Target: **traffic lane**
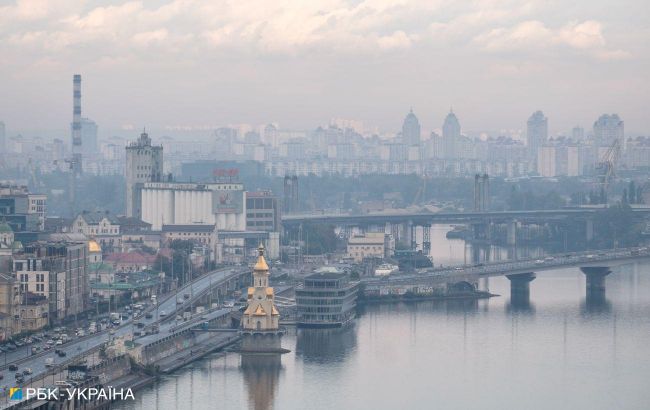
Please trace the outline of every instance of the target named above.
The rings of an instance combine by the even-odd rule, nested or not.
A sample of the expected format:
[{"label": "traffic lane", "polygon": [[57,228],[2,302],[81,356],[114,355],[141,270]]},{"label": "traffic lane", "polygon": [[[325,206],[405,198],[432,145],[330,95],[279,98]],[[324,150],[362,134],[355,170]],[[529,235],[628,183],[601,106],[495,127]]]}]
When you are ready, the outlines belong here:
[{"label": "traffic lane", "polygon": [[102,335],[105,339],[95,340],[85,340],[73,345],[61,345],[56,348],[63,351],[66,353],[66,357],[60,357],[54,352],[54,348],[46,353],[46,354],[27,361],[18,365],[18,371],[11,371],[7,369],[0,372],[4,377],[4,382],[9,381],[13,381],[15,385],[15,372],[21,372],[29,367],[32,371],[32,375],[24,376],[26,380],[30,378],[36,377],[47,370],[45,364],[47,359],[52,358],[55,365],[67,360],[78,354],[91,349],[108,340],[108,335]]},{"label": "traffic lane", "polygon": [[[69,359],[80,354],[109,340],[108,329],[93,335],[79,340],[74,340],[68,343],[60,345],[54,347],[46,353],[42,353],[30,360],[25,361],[19,364],[20,372],[26,368],[31,368],[33,372],[32,377],[46,370],[45,361],[49,358],[54,358],[55,363]],[[227,274],[237,272],[233,270],[228,270],[215,272],[211,275],[206,275],[195,282],[187,285],[181,289],[190,290],[199,293],[206,289],[210,286],[211,282],[223,280]],[[167,308],[167,312],[175,314],[176,310],[176,297],[170,297],[155,309],[161,311]],[[114,329],[115,336],[122,336],[132,331],[133,322],[132,318],[128,318],[120,327]],[[4,380],[15,380],[15,371],[9,371],[8,368],[0,372],[4,376]],[[60,358],[54,351],[55,348],[66,352],[66,357]],[[167,329],[173,325],[170,323],[160,327]],[[157,322],[154,316],[149,321],[150,324]]]}]

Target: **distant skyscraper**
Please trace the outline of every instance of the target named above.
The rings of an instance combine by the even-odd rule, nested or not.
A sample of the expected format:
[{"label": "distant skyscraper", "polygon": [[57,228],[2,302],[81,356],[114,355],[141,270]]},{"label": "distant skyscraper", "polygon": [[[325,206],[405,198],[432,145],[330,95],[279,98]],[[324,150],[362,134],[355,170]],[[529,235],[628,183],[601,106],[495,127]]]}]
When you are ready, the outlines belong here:
[{"label": "distant skyscraper", "polygon": [[403,123],[402,130],[402,136],[404,144],[409,145],[420,145],[420,136],[421,130],[419,122],[417,118],[411,109],[405,118]]},{"label": "distant skyscraper", "polygon": [[83,152],[87,154],[94,154],[98,152],[98,148],[97,133],[98,129],[97,125],[94,121],[87,118],[81,118],[81,132],[82,144]]},{"label": "distant skyscraper", "polygon": [[624,142],[624,123],[617,114],[603,114],[598,119],[593,126],[595,145],[598,147],[608,147],[612,145],[614,141],[618,139],[622,146]]},{"label": "distant skyscraper", "polygon": [[277,127],[273,124],[268,124],[264,129],[264,142],[269,145],[270,145],[274,148],[277,148],[279,144],[278,143],[278,132]]},{"label": "distant skyscraper", "polygon": [[[98,151],[97,134],[98,129],[97,125],[93,120],[86,118],[80,118],[80,127],[81,149],[83,154],[93,154]],[[71,129],[74,134],[74,123],[71,123]]]},{"label": "distant skyscraper", "polygon": [[458,119],[451,109],[448,115],[447,115],[443,124],[442,135],[443,133],[443,145],[445,158],[458,158],[458,152],[460,143],[461,127]]},{"label": "distant skyscraper", "polygon": [[584,139],[584,130],[582,127],[578,126],[577,126],[572,129],[572,139],[575,141],[579,141],[583,139]]},{"label": "distant skyscraper", "polygon": [[535,111],[529,118],[527,122],[527,143],[530,156],[535,160],[537,159],[539,147],[545,144],[548,140],[548,121],[542,111]]},{"label": "distant skyscraper", "polygon": [[145,182],[160,182],[163,178],[163,150],[162,146],[151,146],[151,140],[147,133],[143,132],[138,141],[130,143],[126,148],[126,213],[128,217],[132,217],[141,218],[142,206],[142,201],[140,192]]},{"label": "distant skyscraper", "polygon": [[6,142],[6,131],[4,122],[0,122],[0,152],[5,153],[7,149]]}]

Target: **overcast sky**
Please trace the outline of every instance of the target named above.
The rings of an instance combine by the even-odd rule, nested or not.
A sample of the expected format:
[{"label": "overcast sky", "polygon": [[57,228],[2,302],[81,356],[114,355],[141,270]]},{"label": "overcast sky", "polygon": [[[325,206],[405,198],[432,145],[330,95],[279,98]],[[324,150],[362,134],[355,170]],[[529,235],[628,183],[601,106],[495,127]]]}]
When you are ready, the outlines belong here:
[{"label": "overcast sky", "polygon": [[567,0],[404,1],[280,0],[244,1],[170,0],[148,1],[0,0],[0,118],[10,130],[33,129],[65,129],[71,121],[72,74],[83,75],[83,115],[95,119],[103,130],[127,125],[152,127],[277,122],[284,128],[312,128],[334,117],[361,120],[368,126],[397,131],[411,105],[425,130],[439,128],[451,105],[465,130],[521,129],[532,112],[540,108],[549,118],[550,131],[566,131],[578,123],[588,129],[600,113],[619,112],[629,132],[650,134],[650,0]]}]

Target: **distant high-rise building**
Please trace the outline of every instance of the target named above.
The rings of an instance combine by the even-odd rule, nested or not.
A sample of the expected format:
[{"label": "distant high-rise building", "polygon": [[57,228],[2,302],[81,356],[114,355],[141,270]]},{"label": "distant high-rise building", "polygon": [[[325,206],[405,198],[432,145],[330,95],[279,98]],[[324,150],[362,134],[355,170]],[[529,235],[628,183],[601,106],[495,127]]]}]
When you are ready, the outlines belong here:
[{"label": "distant high-rise building", "polygon": [[152,146],[150,138],[147,133],[143,132],[138,141],[130,143],[126,148],[126,213],[127,217],[135,217],[141,220],[142,214],[142,205],[141,190],[145,182],[160,182],[163,177],[163,150],[162,146]]},{"label": "distant high-rise building", "polygon": [[621,145],[624,143],[624,123],[617,114],[602,114],[593,125],[594,139],[595,145],[598,147],[610,147],[617,139]]},{"label": "distant high-rise building", "polygon": [[548,139],[548,119],[544,116],[543,112],[538,110],[530,116],[527,122],[527,143],[530,156],[535,160],[537,159],[539,147],[540,147],[546,143]]},{"label": "distant high-rise building", "polygon": [[[97,132],[98,128],[96,123],[92,120],[87,118],[80,118],[80,126],[81,150],[83,154],[94,154],[98,152]],[[74,128],[75,124],[72,122],[71,127],[72,132],[74,133]]]},{"label": "distant high-rise building", "polygon": [[298,211],[299,203],[299,192],[298,177],[295,175],[291,176],[287,175],[284,178],[284,190],[283,205],[283,209],[285,213],[292,213]]},{"label": "distant high-rise building", "polygon": [[417,118],[414,114],[412,108],[405,118],[403,123],[402,130],[402,134],[403,142],[407,145],[420,145],[420,137],[421,129],[420,124]]},{"label": "distant high-rise building", "polygon": [[575,141],[579,141],[583,139],[584,139],[584,130],[583,128],[579,126],[575,126],[572,130],[572,139]]},{"label": "distant high-rise building", "polygon": [[0,152],[5,153],[7,149],[6,142],[6,131],[4,122],[0,122]]},{"label": "distant high-rise building", "polygon": [[264,129],[264,142],[274,148],[277,148],[279,144],[278,139],[278,132],[277,127],[273,124],[268,124]]},{"label": "distant high-rise building", "polygon": [[461,132],[461,127],[457,117],[451,109],[448,115],[447,115],[443,124],[442,135],[443,133],[443,146],[445,158],[458,158],[458,154]]},{"label": "distant high-rise building", "polygon": [[87,154],[96,154],[98,151],[98,129],[97,125],[93,120],[86,118],[81,118],[81,133],[83,152]]}]

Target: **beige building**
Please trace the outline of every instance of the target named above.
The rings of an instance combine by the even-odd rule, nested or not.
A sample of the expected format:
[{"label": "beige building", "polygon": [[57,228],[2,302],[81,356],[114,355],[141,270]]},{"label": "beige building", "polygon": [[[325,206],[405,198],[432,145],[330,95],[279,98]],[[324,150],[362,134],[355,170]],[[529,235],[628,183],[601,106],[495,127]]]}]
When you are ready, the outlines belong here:
[{"label": "beige building", "polygon": [[121,250],[121,233],[119,220],[111,214],[106,212],[88,212],[84,211],[75,218],[69,232],[82,234],[89,238],[94,238],[101,246],[103,251],[109,253]]},{"label": "beige building", "polygon": [[279,313],[274,304],[274,289],[268,285],[269,269],[264,257],[264,248],[260,246],[258,259],[253,269],[253,286],[248,288],[248,305],[243,315],[242,322],[242,326],[245,330],[262,331],[279,330]]},{"label": "beige building", "polygon": [[16,312],[19,318],[20,324],[20,332],[37,331],[48,325],[49,315],[49,301],[44,297],[39,297],[32,293],[23,294],[23,303],[16,306]]},{"label": "beige building", "polygon": [[9,275],[0,273],[0,341],[6,340],[15,334],[19,323],[16,319],[15,312],[16,296],[19,292],[14,278]]},{"label": "beige building", "polygon": [[360,263],[366,258],[379,258],[383,259],[385,257],[387,246],[386,247],[387,237],[385,233],[365,233],[367,234],[353,236],[348,239],[347,252],[348,257],[354,260],[355,262]]}]

